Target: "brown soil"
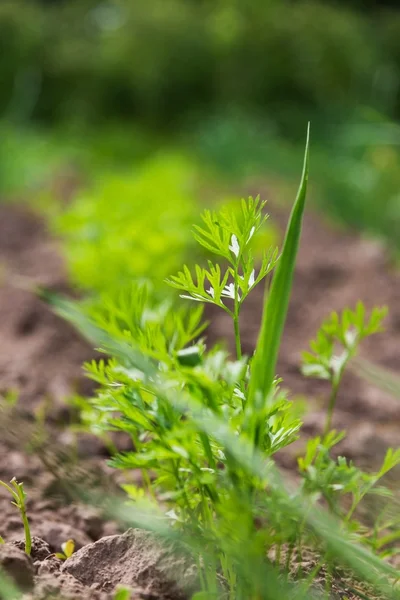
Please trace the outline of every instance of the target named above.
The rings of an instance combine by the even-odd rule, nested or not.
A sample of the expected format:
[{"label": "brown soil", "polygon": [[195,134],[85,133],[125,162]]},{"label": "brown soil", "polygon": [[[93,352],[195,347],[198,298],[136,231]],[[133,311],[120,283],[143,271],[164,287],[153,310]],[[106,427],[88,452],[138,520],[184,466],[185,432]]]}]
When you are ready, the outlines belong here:
[{"label": "brown soil", "polygon": [[[118,476],[104,465],[105,447],[88,436],[80,436],[77,445],[65,426],[72,417],[64,399],[73,391],[88,392],[91,386],[82,376],[81,363],[94,355],[91,349],[69,326],[54,315],[32,292],[32,284],[41,284],[56,290],[67,290],[65,271],[57,246],[38,217],[25,208],[0,206],[0,262],[2,269],[0,304],[0,390],[18,389],[20,398],[16,409],[3,408],[0,414],[0,479],[8,481],[14,476],[25,484],[28,495],[28,510],[35,539],[32,559],[27,560],[21,549],[22,529],[19,517],[4,490],[0,487],[0,533],[8,543],[0,548],[0,564],[11,574],[18,572],[17,579],[29,590],[35,585],[35,600],[56,597],[110,600],[115,584],[126,583],[133,589],[132,598],[179,598],[183,591],[172,588],[167,569],[161,569],[159,549],[150,550],[141,534],[133,532],[120,536],[115,523],[104,521],[96,511],[75,501],[70,493],[76,480],[83,479],[93,490],[98,484],[117,490]],[[308,216],[305,222],[291,305],[279,363],[279,373],[293,394],[307,396],[311,407],[305,419],[305,431],[310,434],[321,430],[327,389],[324,383],[305,379],[299,373],[300,351],[305,348],[329,310],[352,306],[361,298],[369,308],[375,304],[387,304],[390,308],[386,333],[374,337],[364,345],[365,357],[396,371],[399,361],[396,349],[400,336],[400,307],[396,301],[400,290],[398,276],[393,271],[382,249],[374,243],[328,228],[319,218]],[[388,445],[396,445],[400,421],[400,403],[349,373],[342,388],[334,424],[351,432],[340,450],[360,462],[371,464],[380,458]],[[262,291],[249,298],[242,320],[244,349],[248,354],[253,350],[261,311]],[[208,340],[224,337],[232,341],[231,326],[224,314],[211,311],[212,323]],[[48,555],[60,550],[61,544],[72,537],[80,551],[64,563]],[[50,402],[47,411],[48,422],[46,438],[36,412],[47,398]],[[283,466],[292,468],[295,456],[285,453],[280,459]],[[274,217],[283,222],[281,213]]]},{"label": "brown soil", "polygon": [[40,284],[59,291],[66,291],[66,274],[57,245],[49,235],[44,225],[33,213],[18,207],[0,206],[0,251],[1,281],[0,312],[1,317],[0,332],[2,342],[0,348],[0,391],[5,392],[14,388],[19,390],[21,403],[25,406],[37,404],[45,395],[50,395],[58,405],[77,386],[82,393],[89,390],[88,380],[83,379],[81,364],[93,355],[91,348],[66,324],[48,310],[31,290],[32,286]]}]

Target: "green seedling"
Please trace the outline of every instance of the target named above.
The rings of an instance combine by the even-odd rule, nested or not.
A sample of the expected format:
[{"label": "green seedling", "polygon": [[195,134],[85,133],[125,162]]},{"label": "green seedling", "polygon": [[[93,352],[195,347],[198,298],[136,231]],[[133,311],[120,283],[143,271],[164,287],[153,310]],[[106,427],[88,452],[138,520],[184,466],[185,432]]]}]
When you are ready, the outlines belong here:
[{"label": "green seedling", "polygon": [[113,600],[130,600],[132,594],[132,590],[124,586],[118,586],[114,593]]},{"label": "green seedling", "polygon": [[61,545],[61,550],[63,551],[59,553],[55,553],[55,556],[61,560],[66,560],[71,557],[75,550],[75,543],[73,539],[69,539]]},{"label": "green seedling", "polygon": [[[305,456],[298,459],[300,471],[304,478],[304,488],[309,495],[316,494],[323,496],[332,512],[342,518],[349,523],[359,505],[366,495],[373,493],[385,497],[391,497],[391,493],[388,489],[381,487],[376,487],[378,482],[391,470],[395,468],[400,462],[400,450],[387,449],[381,468],[375,473],[366,473],[355,467],[352,462],[343,457],[333,460],[330,455],[331,450],[343,439],[344,434],[331,431],[323,438],[318,436],[308,442]],[[338,499],[347,494],[351,499],[350,507],[344,510]]]},{"label": "green seedling", "polygon": [[30,555],[32,543],[31,542],[31,535],[29,522],[27,517],[25,500],[26,502],[26,496],[25,492],[23,488],[23,483],[18,483],[15,477],[10,481],[10,485],[0,480],[0,484],[10,493],[13,498],[12,504],[17,507],[20,513],[24,528],[25,538],[25,550],[26,554]]},{"label": "green seedling", "polygon": [[387,313],[387,308],[374,308],[369,318],[366,317],[364,304],[360,301],[354,311],[347,308],[339,315],[336,311],[323,323],[314,340],[310,342],[311,352],[303,352],[302,372],[305,376],[328,380],[331,384],[331,392],[329,400],[324,431],[324,435],[328,434],[331,428],[332,420],[340,385],[346,368],[351,359],[356,356],[361,342],[370,335],[383,331],[382,322]]},{"label": "green seedling", "polygon": [[12,389],[10,389],[0,397],[0,404],[4,402],[4,405],[8,407],[9,408],[13,408],[17,405],[19,398],[19,394],[18,390]]},{"label": "green seedling", "polygon": [[252,250],[253,238],[265,222],[268,216],[262,214],[265,203],[257,199],[249,198],[247,202],[243,200],[241,206],[242,210],[239,216],[225,208],[215,213],[207,210],[203,213],[203,226],[195,226],[194,236],[197,242],[209,251],[225,260],[228,266],[224,269],[218,264],[208,261],[208,268],[196,267],[196,279],[191,274],[189,268],[185,265],[178,275],[170,277],[167,281],[173,287],[184,292],[180,297],[198,302],[214,304],[223,310],[232,318],[233,322],[237,360],[242,358],[239,323],[240,312],[244,302],[249,294],[274,268],[278,259],[278,251],[275,247],[264,252],[260,266],[257,270]]}]

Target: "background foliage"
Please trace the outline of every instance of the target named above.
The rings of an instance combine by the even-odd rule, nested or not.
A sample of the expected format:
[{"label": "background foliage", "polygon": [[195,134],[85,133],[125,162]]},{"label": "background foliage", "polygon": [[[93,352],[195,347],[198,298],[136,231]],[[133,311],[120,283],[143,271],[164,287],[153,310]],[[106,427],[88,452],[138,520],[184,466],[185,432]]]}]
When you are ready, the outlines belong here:
[{"label": "background foliage", "polygon": [[0,6],[1,80],[0,111],[19,117],[30,114],[35,119],[54,123],[62,120],[97,123],[107,119],[126,118],[169,129],[199,113],[207,113],[218,107],[236,107],[261,110],[289,132],[304,114],[318,113],[330,118],[350,113],[360,104],[367,104],[395,119],[400,113],[400,54],[397,41],[400,28],[400,16],[394,8],[370,5],[369,13],[364,10],[365,3],[299,1],[255,0],[150,0],[146,2],[131,2],[127,0],[70,0],[58,1],[4,0]]},{"label": "background foliage", "polygon": [[139,162],[163,149],[183,154],[200,163],[205,178],[211,174],[229,181],[257,176],[278,178],[279,186],[293,180],[302,150],[301,145],[306,121],[313,122],[314,167],[312,200],[344,223],[380,236],[397,249],[400,218],[399,183],[400,53],[399,49],[400,13],[395,2],[256,0],[149,0],[141,3],[128,0],[3,0],[0,4],[0,116],[2,143],[0,150],[0,192],[7,193],[48,184],[48,178],[71,164],[85,175],[89,187],[108,173],[127,171],[128,180]]}]

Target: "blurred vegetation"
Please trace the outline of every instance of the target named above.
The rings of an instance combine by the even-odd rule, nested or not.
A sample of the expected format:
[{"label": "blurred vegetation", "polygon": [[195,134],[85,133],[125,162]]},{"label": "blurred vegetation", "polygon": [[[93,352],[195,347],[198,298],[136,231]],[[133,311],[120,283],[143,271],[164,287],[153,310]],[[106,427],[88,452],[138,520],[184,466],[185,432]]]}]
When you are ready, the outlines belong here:
[{"label": "blurred vegetation", "polygon": [[[96,305],[100,297],[100,305],[114,294],[129,293],[133,284],[146,284],[151,287],[153,297],[165,300],[170,288],[165,288],[165,278],[177,270],[188,256],[196,257],[191,228],[198,219],[201,191],[200,174],[196,163],[177,153],[167,154],[163,152],[139,163],[131,173],[113,172],[106,174],[94,184],[78,191],[69,203],[55,203],[52,197],[41,196],[40,205],[47,213],[54,232],[62,239],[72,282],[84,292],[90,307]],[[277,229],[269,223],[260,230],[253,248],[256,258],[261,257],[266,247],[277,242],[280,236]],[[232,214],[240,215],[240,205],[237,198],[222,193],[217,199],[213,194],[213,203],[218,204],[222,201]],[[198,255],[202,263],[205,259],[203,255]]]},{"label": "blurred vegetation", "polygon": [[59,214],[55,221],[56,232],[64,238],[66,251],[73,281],[88,292],[103,293],[145,278],[158,285],[182,262],[184,250],[190,245],[190,227],[198,206],[196,192],[196,172],[194,166],[180,156],[161,156],[148,161],[129,176],[107,175],[93,188],[80,192],[69,206]]},{"label": "blurred vegetation", "polygon": [[335,116],[351,111],[360,103],[370,105],[392,117],[400,116],[400,53],[399,48],[400,14],[390,11],[367,15],[346,3],[268,0],[149,0],[145,2],[132,2],[128,0],[70,0],[47,2],[31,0],[3,0],[0,7],[0,71],[3,85],[0,96],[0,112],[8,111],[16,117],[29,114],[35,119],[54,122],[61,120],[90,123],[97,123],[105,119],[127,118],[169,129],[191,116],[220,107],[237,107],[253,110],[260,109],[270,115],[288,131],[299,125],[299,117],[317,112]]},{"label": "blurred vegetation", "polygon": [[[379,238],[395,252],[400,251],[400,128],[399,124],[370,109],[360,110],[345,121],[326,127],[325,131],[316,123],[312,123],[313,135],[311,162],[312,203],[336,221]],[[296,168],[301,159],[301,147],[294,141],[282,136],[266,118],[242,115],[213,117],[204,121],[194,135],[197,155],[203,163],[212,165],[214,174],[222,175],[226,181],[255,181],[262,193],[271,181],[279,196],[273,200],[287,200],[286,188],[294,179]]]},{"label": "blurred vegetation", "polygon": [[399,248],[400,205],[399,194],[400,134],[397,122],[400,118],[400,12],[395,1],[249,0],[3,0],[0,4],[0,137],[0,190],[3,194],[22,187],[37,187],[71,163],[90,180],[130,171],[162,148],[187,155],[189,162],[197,160],[207,172],[230,181],[252,177],[277,175],[286,182],[292,179],[298,167],[306,122],[311,119],[313,132],[312,162],[313,200],[340,220],[389,240],[393,247]]}]

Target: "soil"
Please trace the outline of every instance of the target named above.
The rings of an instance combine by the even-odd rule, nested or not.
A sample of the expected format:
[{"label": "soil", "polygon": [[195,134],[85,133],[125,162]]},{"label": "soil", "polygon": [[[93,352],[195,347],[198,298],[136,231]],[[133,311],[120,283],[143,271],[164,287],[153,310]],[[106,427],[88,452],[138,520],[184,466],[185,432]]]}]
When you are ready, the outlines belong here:
[{"label": "soil", "polygon": [[[49,598],[111,600],[116,584],[130,585],[132,598],[162,599],[186,597],[184,592],[194,583],[190,570],[185,567],[179,590],[171,582],[170,572],[182,572],[182,563],[174,562],[138,531],[120,532],[116,524],[102,519],[98,511],[79,502],[72,492],[74,483],[82,479],[93,488],[118,490],[118,474],[105,465],[106,448],[97,440],[86,435],[73,436],[66,426],[73,418],[73,412],[65,400],[74,392],[91,393],[90,382],[83,377],[82,362],[95,356],[90,346],[36,297],[31,287],[40,284],[54,290],[71,292],[57,242],[51,236],[40,218],[24,206],[2,205],[0,209],[0,263],[2,268],[0,304],[0,392],[18,389],[19,399],[14,409],[3,400],[0,416],[0,479],[7,481],[14,477],[23,482],[28,493],[28,512],[34,537],[32,557],[28,559],[23,551],[21,521],[5,490],[0,488],[0,535],[8,542],[0,548],[0,566],[27,591],[26,599],[42,600]],[[318,216],[308,215],[305,221],[291,304],[279,362],[279,372],[295,401],[302,396],[307,396],[309,409],[305,417],[304,431],[309,435],[321,431],[328,387],[322,382],[303,378],[299,373],[300,354],[329,311],[352,306],[361,298],[368,307],[385,303],[391,308],[386,323],[387,331],[365,342],[363,354],[374,362],[397,371],[399,364],[398,346],[400,338],[399,278],[379,244],[329,227]],[[352,433],[342,443],[340,451],[361,464],[375,465],[389,445],[397,446],[400,417],[400,402],[349,373],[340,392],[334,425]],[[244,351],[250,354],[255,346],[263,295],[261,290],[251,295],[241,317]],[[222,337],[232,344],[231,325],[223,313],[208,311],[213,323],[208,332],[209,342]],[[51,555],[69,538],[74,539],[78,551],[64,563]],[[299,448],[295,446],[293,452],[282,454],[279,459],[283,468],[292,469]],[[272,216],[283,224],[288,216],[276,210]]]}]

